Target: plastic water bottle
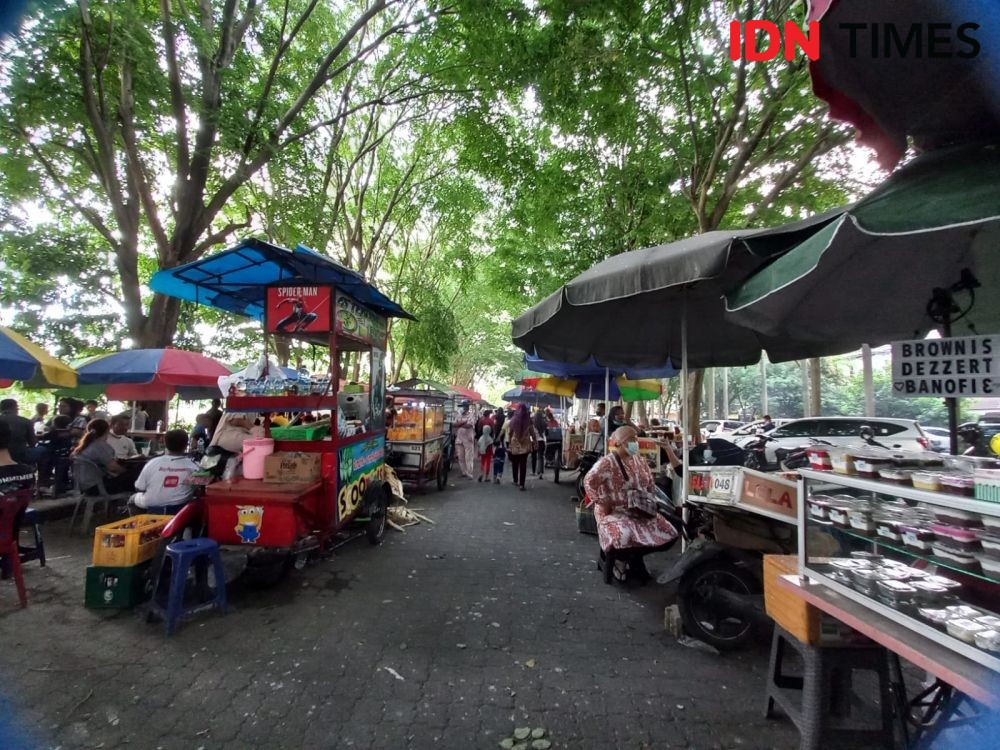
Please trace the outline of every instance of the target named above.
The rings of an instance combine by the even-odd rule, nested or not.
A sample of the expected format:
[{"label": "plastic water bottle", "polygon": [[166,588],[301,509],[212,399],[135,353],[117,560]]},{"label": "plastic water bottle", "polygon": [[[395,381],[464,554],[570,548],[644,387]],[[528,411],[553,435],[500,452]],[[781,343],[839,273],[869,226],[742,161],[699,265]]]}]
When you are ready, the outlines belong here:
[{"label": "plastic water bottle", "polygon": [[158,420],[156,424],[156,432],[160,433],[164,432],[163,431],[164,424],[162,420]]}]

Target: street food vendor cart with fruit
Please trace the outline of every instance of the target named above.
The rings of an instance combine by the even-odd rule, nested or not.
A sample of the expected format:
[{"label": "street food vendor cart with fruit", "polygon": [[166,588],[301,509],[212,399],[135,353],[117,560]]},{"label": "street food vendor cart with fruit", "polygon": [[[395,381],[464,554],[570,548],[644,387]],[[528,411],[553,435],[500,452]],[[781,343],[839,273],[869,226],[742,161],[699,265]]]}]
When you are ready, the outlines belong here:
[{"label": "street food vendor cart with fruit", "polygon": [[450,434],[450,423],[446,434],[446,402],[453,400],[450,394],[430,389],[395,388],[388,391],[389,397],[393,399],[393,424],[387,428],[387,460],[402,482],[413,484],[421,491],[426,482],[434,480],[439,491],[445,488],[450,465],[447,451]]},{"label": "street food vendor cart with fruit", "polygon": [[[225,407],[228,416],[261,415],[265,435],[243,441],[242,472],[206,486],[201,503],[208,537],[248,552],[248,566],[257,558],[264,565],[292,561],[300,565],[310,552],[324,550],[353,523],[376,545],[383,536],[391,493],[384,479],[385,437],[385,390],[384,365],[388,317],[411,317],[398,305],[387,298],[355,272],[307,248],[286,249],[251,238],[226,251],[189,264],[157,273],[149,284],[154,291],[262,320],[266,352],[269,336],[284,335],[329,347],[328,371],[308,379],[284,380],[279,373],[264,373],[262,378],[230,385]],[[270,413],[308,414],[319,419],[299,426],[270,427]],[[348,367],[355,381],[367,377],[367,386],[355,382],[337,389]]]}]

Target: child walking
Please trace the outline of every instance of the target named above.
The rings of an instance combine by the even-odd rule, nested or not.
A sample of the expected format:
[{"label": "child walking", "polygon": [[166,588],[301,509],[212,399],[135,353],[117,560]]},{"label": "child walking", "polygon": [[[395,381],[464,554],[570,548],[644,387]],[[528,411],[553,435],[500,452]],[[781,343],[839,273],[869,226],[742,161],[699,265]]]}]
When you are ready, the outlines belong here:
[{"label": "child walking", "polygon": [[480,471],[476,481],[481,482],[485,479],[489,482],[489,474],[494,452],[493,444],[492,427],[487,423],[482,426],[482,433],[477,444],[480,461]]},{"label": "child walking", "polygon": [[506,450],[501,440],[493,446],[493,468],[494,482],[499,484],[504,470],[506,455]]}]

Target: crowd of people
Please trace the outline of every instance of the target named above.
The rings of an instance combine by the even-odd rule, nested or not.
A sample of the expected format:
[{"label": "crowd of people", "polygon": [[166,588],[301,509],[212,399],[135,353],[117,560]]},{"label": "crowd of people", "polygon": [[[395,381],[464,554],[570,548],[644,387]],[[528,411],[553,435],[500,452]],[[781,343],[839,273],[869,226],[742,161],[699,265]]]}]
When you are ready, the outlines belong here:
[{"label": "crowd of people", "polygon": [[465,401],[460,403],[453,425],[455,440],[455,458],[461,477],[500,484],[509,458],[513,483],[522,491],[526,490],[527,467],[530,458],[532,476],[544,479],[548,447],[552,442],[553,432],[561,429],[550,408],[536,408],[533,413],[526,404],[519,404],[516,408],[488,410],[479,415],[471,411],[471,402]]}]

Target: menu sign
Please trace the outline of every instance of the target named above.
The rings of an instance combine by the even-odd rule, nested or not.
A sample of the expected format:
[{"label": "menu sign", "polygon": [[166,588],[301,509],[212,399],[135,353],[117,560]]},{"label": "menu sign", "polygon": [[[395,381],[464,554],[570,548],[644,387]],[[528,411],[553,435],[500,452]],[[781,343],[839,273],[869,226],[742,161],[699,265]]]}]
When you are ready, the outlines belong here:
[{"label": "menu sign", "polygon": [[336,298],[336,331],[338,335],[344,335],[352,339],[380,348],[384,348],[387,336],[387,319],[365,308],[348,295],[338,291]]},{"label": "menu sign", "polygon": [[314,333],[329,333],[331,329],[331,287],[314,285],[290,285],[286,286],[271,286],[267,290],[265,317],[266,329],[269,333],[287,334]]},{"label": "menu sign", "polygon": [[897,395],[903,397],[977,397],[992,396],[1000,393],[998,374],[1000,347],[1000,337],[990,335],[939,339],[925,339],[892,343],[893,388]]}]

